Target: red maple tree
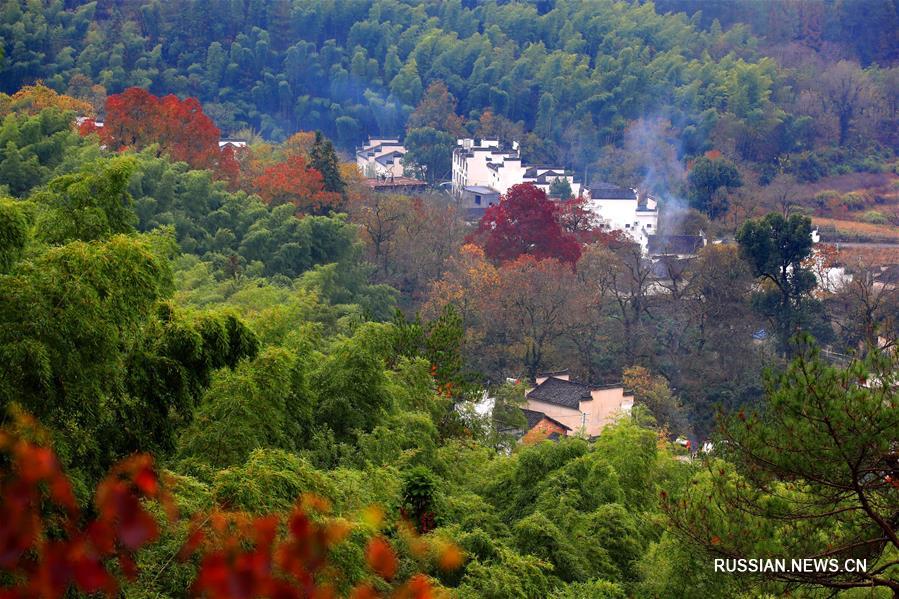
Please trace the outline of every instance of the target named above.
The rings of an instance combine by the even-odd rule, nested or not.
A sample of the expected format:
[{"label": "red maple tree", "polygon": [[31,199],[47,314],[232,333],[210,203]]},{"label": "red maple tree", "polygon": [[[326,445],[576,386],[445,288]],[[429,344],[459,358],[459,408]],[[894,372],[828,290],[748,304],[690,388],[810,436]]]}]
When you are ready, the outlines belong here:
[{"label": "red maple tree", "polygon": [[254,179],[253,186],[262,199],[268,203],[276,205],[291,203],[295,205],[299,212],[317,214],[326,212],[338,204],[341,198],[339,193],[325,191],[322,173],[309,166],[301,155],[294,155],[285,160],[265,169],[263,173]]},{"label": "red maple tree", "polygon": [[483,247],[487,257],[496,262],[505,262],[514,260],[523,255],[529,255],[538,259],[551,258],[573,264],[579,259],[581,253],[580,244],[577,237],[565,230],[560,222],[560,206],[548,198],[545,192],[531,183],[512,186],[506,195],[501,197],[499,203],[488,208],[471,240]]},{"label": "red maple tree", "polygon": [[232,148],[219,149],[220,131],[204,112],[199,101],[192,97],[181,99],[172,94],[162,97],[158,97],[141,88],[132,87],[119,94],[110,95],[106,101],[104,127],[98,128],[93,121],[87,120],[78,128],[81,135],[97,132],[102,142],[109,148],[116,151],[127,149],[141,150],[153,144],[158,146],[157,157],[167,153],[173,160],[187,162],[192,168],[213,170],[218,178],[227,180],[232,188],[236,188],[239,178],[239,167]]},{"label": "red maple tree", "polygon": [[217,177],[228,182],[228,188],[232,191],[239,189],[241,179],[241,165],[237,158],[235,150],[232,146],[228,145],[221,150],[216,169]]}]

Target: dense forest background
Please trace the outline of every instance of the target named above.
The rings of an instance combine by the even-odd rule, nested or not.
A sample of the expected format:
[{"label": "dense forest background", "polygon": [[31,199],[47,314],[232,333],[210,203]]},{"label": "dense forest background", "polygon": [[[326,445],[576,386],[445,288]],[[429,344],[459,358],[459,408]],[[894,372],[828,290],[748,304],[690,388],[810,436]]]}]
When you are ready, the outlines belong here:
[{"label": "dense forest background", "polygon": [[[340,596],[582,599],[750,597],[885,598],[899,593],[899,462],[896,457],[899,292],[882,275],[898,220],[896,2],[533,2],[264,1],[92,2],[1,0],[0,22],[0,588],[17,596],[61,597],[78,591],[154,597],[309,596],[314,586]],[[577,198],[557,203],[531,185],[514,188],[481,224],[468,223],[443,193],[374,194],[345,154],[367,134],[403,134],[412,155],[437,180],[458,134],[520,139],[531,161],[563,161],[585,174],[657,193],[672,231],[717,237],[688,261],[659,270],[625,237],[595,229]],[[635,409],[593,438],[519,442],[525,389],[535,372],[563,368],[594,384],[622,384],[634,393]],[[714,557],[868,559],[866,570],[756,575],[713,571]],[[812,244],[812,228],[879,241],[867,261],[852,261],[829,244]],[[838,287],[820,274],[836,264],[854,275]],[[247,138],[248,148],[219,150],[218,141],[229,134]]]},{"label": "dense forest background", "polygon": [[[650,174],[645,155],[656,139],[684,159],[714,148],[765,171],[769,179],[783,169],[812,179],[845,168],[877,170],[881,160],[864,158],[895,150],[899,79],[896,69],[897,6],[892,0],[822,0],[814,2],[586,2],[416,2],[356,0],[341,2],[272,2],[232,0],[62,2],[31,3],[5,0],[0,27],[6,58],[0,69],[1,90],[9,93],[39,78],[60,92],[87,99],[139,85],[154,93],[197,97],[227,136],[249,126],[270,140],[282,140],[297,130],[321,130],[347,150],[369,135],[401,135],[411,114],[435,80],[445,83],[462,120],[436,125],[452,134],[477,133],[485,111],[497,117],[479,132],[519,138],[531,162],[562,162],[583,175],[618,175],[637,185]],[[627,158],[615,149],[638,154],[640,177],[627,172]]]}]

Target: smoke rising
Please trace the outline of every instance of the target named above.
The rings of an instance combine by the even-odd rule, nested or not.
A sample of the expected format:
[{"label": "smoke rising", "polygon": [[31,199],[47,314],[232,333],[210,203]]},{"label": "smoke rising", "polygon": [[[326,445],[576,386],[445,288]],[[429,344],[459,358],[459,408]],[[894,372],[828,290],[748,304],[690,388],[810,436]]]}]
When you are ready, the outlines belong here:
[{"label": "smoke rising", "polygon": [[636,175],[641,176],[638,191],[651,196],[659,202],[660,212],[660,232],[666,234],[680,233],[683,220],[689,209],[688,203],[682,195],[687,174],[682,159],[683,151],[682,144],[669,119],[661,116],[653,116],[641,118],[631,123],[625,132],[624,149],[634,163]]}]

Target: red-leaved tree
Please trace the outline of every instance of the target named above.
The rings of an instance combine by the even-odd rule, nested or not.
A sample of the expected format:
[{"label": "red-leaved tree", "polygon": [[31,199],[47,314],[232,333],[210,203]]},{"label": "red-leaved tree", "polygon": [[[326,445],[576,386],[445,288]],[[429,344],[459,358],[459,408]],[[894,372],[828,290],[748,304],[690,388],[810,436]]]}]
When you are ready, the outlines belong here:
[{"label": "red-leaved tree", "polygon": [[96,489],[94,505],[97,516],[90,522],[83,522],[70,482],[54,452],[45,443],[28,440],[29,436],[40,438],[44,436],[36,422],[24,414],[16,414],[17,428],[25,434],[0,431],[0,516],[0,571],[11,574],[12,585],[0,590],[0,596],[26,598],[55,598],[64,596],[71,587],[85,594],[103,592],[110,596],[118,590],[118,582],[110,572],[109,562],[115,559],[126,576],[135,577],[134,552],[158,538],[158,523],[140,502],[144,499],[155,499],[172,506],[160,484],[150,456],[138,455],[119,463]]},{"label": "red-leaved tree", "polygon": [[[85,519],[78,506],[72,486],[48,442],[48,434],[29,416],[14,410],[12,428],[0,431],[0,598],[59,599],[75,591],[86,594],[102,593],[111,598],[121,589],[117,571],[132,580],[138,575],[135,553],[158,539],[161,525],[145,505],[150,500],[163,504],[170,524],[177,519],[177,511],[149,455],[136,455],[119,463],[97,487],[93,502],[94,519]],[[244,513],[215,510],[208,514],[196,514],[186,543],[172,558],[196,560],[198,571],[190,591],[211,599],[251,599],[255,598],[304,599],[337,597],[333,582],[343,576],[329,560],[330,549],[349,535],[352,525],[344,519],[326,517],[330,508],[326,500],[304,495],[285,519],[276,515],[251,517]],[[388,538],[377,534],[368,541],[365,557],[371,571],[393,587],[389,595],[376,591],[370,582],[359,583],[348,595],[353,598],[431,599],[435,593],[427,576],[415,575],[404,582],[395,581],[400,564]],[[444,542],[437,555],[437,566],[446,572],[458,568],[464,559],[458,547]],[[414,555],[421,559],[429,548],[408,523],[400,522],[397,528]],[[382,512],[370,509],[379,523]]]},{"label": "red-leaved tree", "polygon": [[229,189],[233,191],[239,189],[241,178],[241,167],[233,147],[229,145],[221,149],[216,171],[218,178],[227,181]]},{"label": "red-leaved tree", "polygon": [[471,240],[483,247],[487,257],[496,262],[507,262],[527,254],[538,259],[551,258],[573,264],[579,259],[581,253],[580,244],[576,236],[565,230],[560,222],[560,206],[548,198],[545,192],[531,183],[513,185],[497,204],[488,208]]},{"label": "red-leaved tree", "polygon": [[325,213],[338,205],[341,199],[340,194],[325,191],[322,173],[309,166],[303,156],[296,155],[267,168],[253,182],[256,192],[268,203],[276,205],[291,203],[295,205],[299,212],[317,214]]},{"label": "red-leaved tree", "polygon": [[213,170],[219,178],[227,180],[232,187],[237,185],[239,168],[231,148],[219,150],[220,131],[202,109],[200,102],[195,98],[189,97],[182,100],[171,94],[160,98],[141,88],[132,87],[119,94],[110,95],[106,101],[104,126],[99,128],[91,121],[85,121],[78,129],[83,135],[97,132],[102,142],[112,150],[134,149],[140,150],[154,144],[158,145],[157,155],[168,154],[173,160],[187,162],[192,168]]}]

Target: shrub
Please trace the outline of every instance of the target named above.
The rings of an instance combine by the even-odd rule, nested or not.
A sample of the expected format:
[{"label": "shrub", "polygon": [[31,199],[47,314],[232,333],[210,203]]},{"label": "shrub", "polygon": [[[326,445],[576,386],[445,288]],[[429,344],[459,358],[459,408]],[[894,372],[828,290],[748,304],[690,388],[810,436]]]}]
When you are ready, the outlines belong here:
[{"label": "shrub", "polygon": [[869,210],[862,215],[860,219],[862,222],[879,225],[884,224],[889,224],[889,221],[886,216],[879,212],[874,210]]},{"label": "shrub", "polygon": [[850,192],[842,195],[842,203],[845,208],[851,211],[855,211],[862,210],[865,206],[867,202],[867,198],[863,194],[856,192]]},{"label": "shrub", "polygon": [[815,194],[813,199],[816,207],[820,209],[831,208],[838,204],[838,203],[841,198],[841,195],[837,190],[823,190]]}]

